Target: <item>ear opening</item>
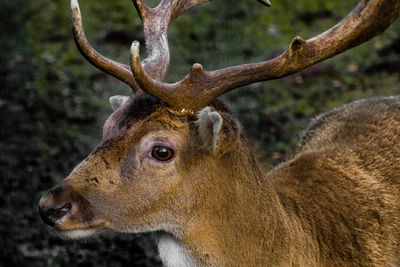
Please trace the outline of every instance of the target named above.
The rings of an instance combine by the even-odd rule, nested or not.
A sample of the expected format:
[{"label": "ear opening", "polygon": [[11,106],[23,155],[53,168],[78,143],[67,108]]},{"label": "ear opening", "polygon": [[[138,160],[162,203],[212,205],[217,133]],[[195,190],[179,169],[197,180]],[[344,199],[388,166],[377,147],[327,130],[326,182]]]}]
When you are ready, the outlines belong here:
[{"label": "ear opening", "polygon": [[113,111],[115,111],[117,110],[127,102],[129,98],[128,96],[116,95],[109,98],[109,102]]},{"label": "ear opening", "polygon": [[219,137],[220,136],[223,123],[223,119],[219,112],[215,111],[211,111],[210,107],[207,107],[199,112],[197,122],[199,134],[203,142],[203,147],[207,147],[211,148],[213,152],[217,152]]}]

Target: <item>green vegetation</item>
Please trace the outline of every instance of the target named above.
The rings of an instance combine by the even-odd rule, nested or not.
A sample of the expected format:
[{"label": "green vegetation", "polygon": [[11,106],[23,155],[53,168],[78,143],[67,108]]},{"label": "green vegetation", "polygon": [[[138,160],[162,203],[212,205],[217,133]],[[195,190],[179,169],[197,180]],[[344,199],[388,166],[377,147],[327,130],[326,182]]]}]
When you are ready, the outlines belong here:
[{"label": "green vegetation", "polygon": [[[0,133],[0,246],[0,266],[125,266],[129,264],[136,266],[157,266],[157,258],[153,252],[154,246],[147,235],[103,235],[83,242],[62,240],[41,223],[37,211],[37,205],[41,192],[61,181],[77,163],[84,158],[99,141],[103,122],[111,111],[108,105],[108,97],[115,94],[132,94],[127,86],[97,70],[84,60],[75,47],[70,28],[69,1],[42,1],[2,0],[0,4],[0,110],[2,126]],[[239,120],[261,158],[271,165],[286,159],[295,149],[299,135],[314,115],[355,99],[377,95],[400,94],[399,78],[400,64],[400,20],[392,27],[379,37],[361,46],[327,61],[307,72],[280,80],[256,84],[236,90],[222,97]],[[180,80],[195,62],[202,63],[207,70],[264,60],[285,49],[296,34],[308,38],[332,26],[354,7],[357,1],[287,0],[273,1],[270,9],[261,6],[256,0],[214,0],[183,14],[170,27],[171,64],[166,81]],[[130,0],[100,1],[86,0],[81,3],[85,28],[90,41],[103,55],[128,64],[129,44],[134,40],[144,41],[140,21]],[[158,1],[150,1],[153,6]]]}]

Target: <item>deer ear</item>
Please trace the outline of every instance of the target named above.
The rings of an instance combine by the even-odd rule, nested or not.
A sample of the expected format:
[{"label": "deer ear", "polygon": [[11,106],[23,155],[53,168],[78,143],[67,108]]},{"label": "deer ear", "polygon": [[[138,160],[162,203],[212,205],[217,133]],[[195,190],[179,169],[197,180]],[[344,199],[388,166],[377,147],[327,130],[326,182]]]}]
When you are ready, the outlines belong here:
[{"label": "deer ear", "polygon": [[211,111],[210,107],[203,108],[198,114],[198,118],[197,122],[199,135],[203,142],[203,146],[211,148],[215,153],[218,146],[218,142],[222,127],[223,123],[223,119],[219,112],[215,111]]},{"label": "deer ear", "polygon": [[111,97],[110,96],[109,100],[112,110],[115,111],[125,104],[129,98],[128,96],[116,95]]}]

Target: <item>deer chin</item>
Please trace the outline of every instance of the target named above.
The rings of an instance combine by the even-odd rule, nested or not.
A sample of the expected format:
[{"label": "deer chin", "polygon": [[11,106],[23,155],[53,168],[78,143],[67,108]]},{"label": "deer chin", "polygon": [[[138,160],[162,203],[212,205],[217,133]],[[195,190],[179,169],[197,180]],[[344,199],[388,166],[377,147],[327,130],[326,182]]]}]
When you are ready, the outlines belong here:
[{"label": "deer chin", "polygon": [[105,231],[109,229],[107,226],[109,224],[105,220],[101,220],[90,222],[83,223],[79,222],[76,222],[72,219],[64,218],[61,220],[56,222],[54,226],[57,230],[60,235],[69,239],[79,239],[88,237],[101,232]]},{"label": "deer chin", "polygon": [[68,230],[60,232],[61,235],[69,239],[81,239],[89,237],[99,232],[98,230],[90,229],[78,229],[74,230]]},{"label": "deer chin", "polygon": [[93,235],[107,230],[108,229],[103,222],[99,224],[96,224],[88,226],[89,225],[81,226],[82,227],[77,226],[73,228],[67,228],[56,226],[57,230],[60,235],[69,239],[79,239],[88,237]]}]

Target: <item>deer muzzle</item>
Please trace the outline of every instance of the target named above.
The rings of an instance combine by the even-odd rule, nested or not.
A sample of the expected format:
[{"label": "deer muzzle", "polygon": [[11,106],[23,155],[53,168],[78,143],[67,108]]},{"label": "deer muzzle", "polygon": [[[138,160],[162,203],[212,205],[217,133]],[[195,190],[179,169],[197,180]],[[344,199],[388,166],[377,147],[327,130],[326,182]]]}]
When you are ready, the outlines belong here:
[{"label": "deer muzzle", "polygon": [[71,230],[77,228],[81,228],[89,222],[93,220],[93,215],[92,208],[89,201],[66,184],[63,184],[55,187],[43,194],[39,203],[39,212],[43,222],[60,230]]}]

